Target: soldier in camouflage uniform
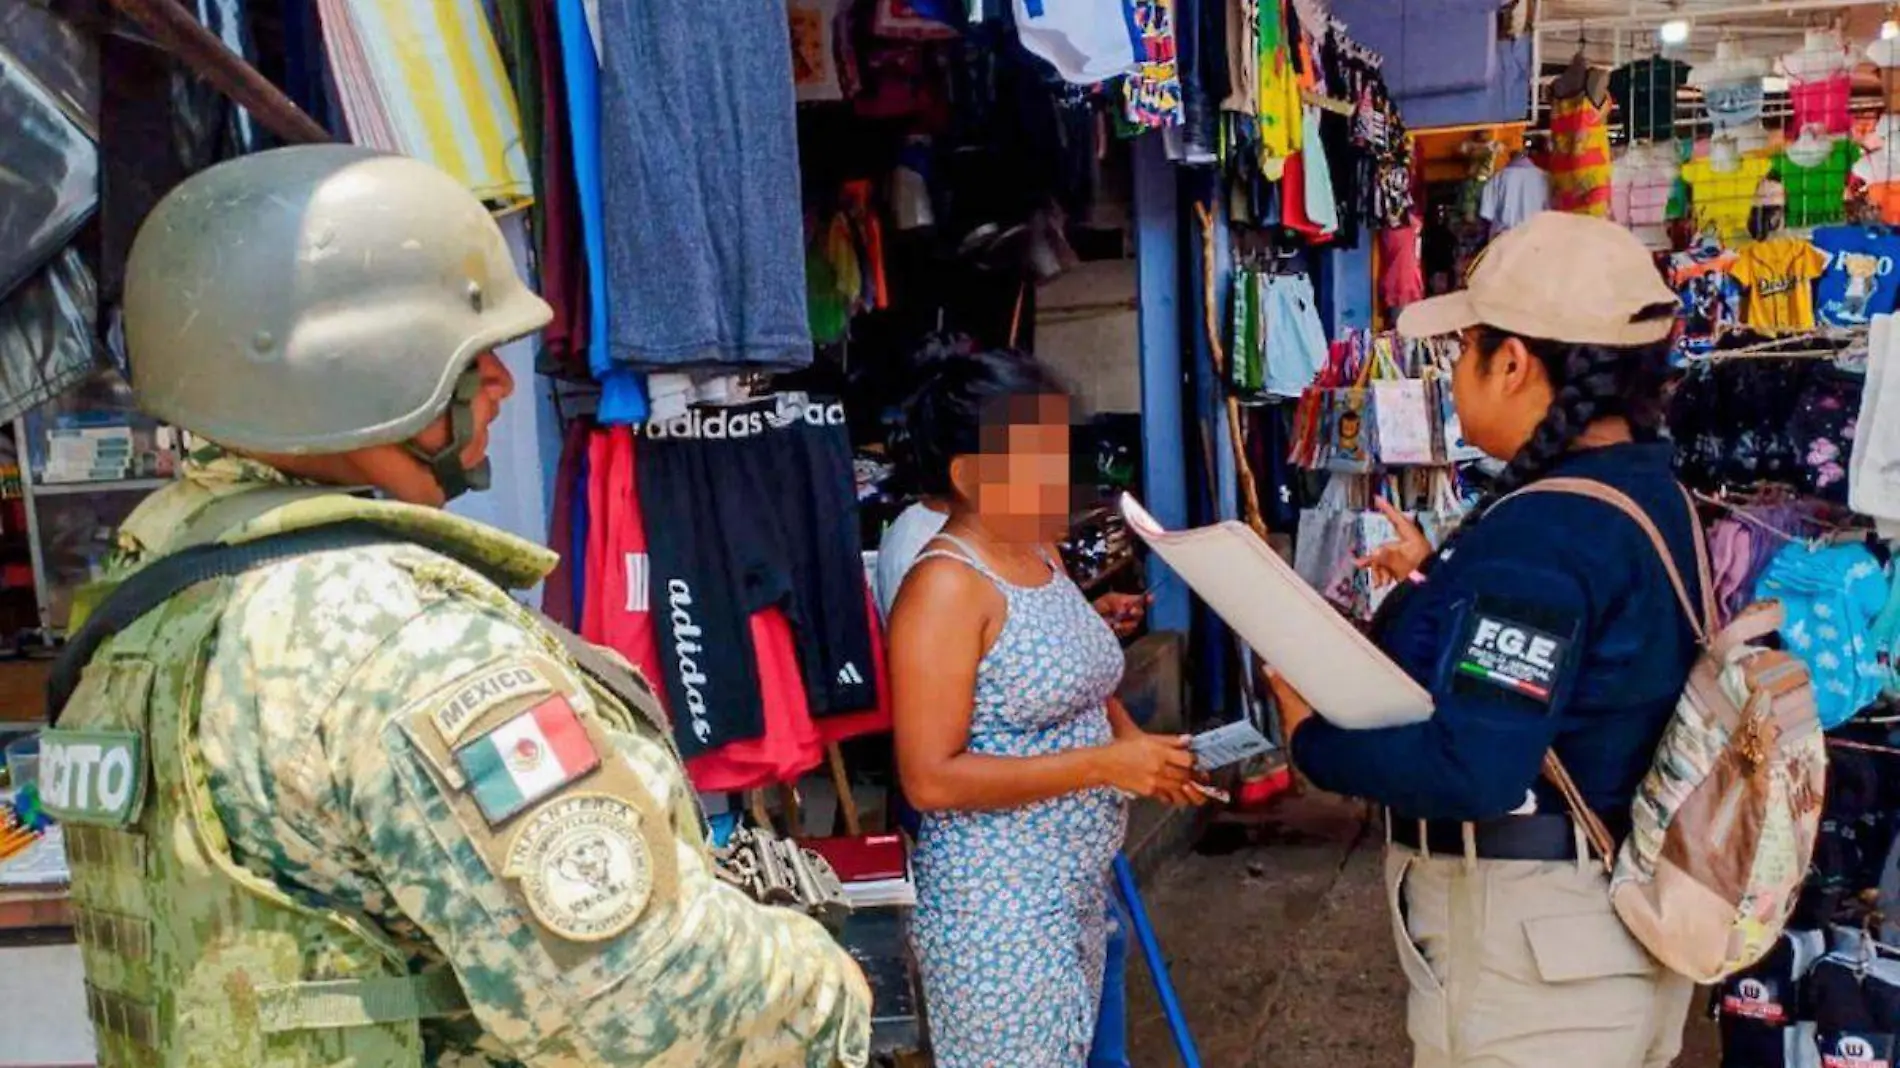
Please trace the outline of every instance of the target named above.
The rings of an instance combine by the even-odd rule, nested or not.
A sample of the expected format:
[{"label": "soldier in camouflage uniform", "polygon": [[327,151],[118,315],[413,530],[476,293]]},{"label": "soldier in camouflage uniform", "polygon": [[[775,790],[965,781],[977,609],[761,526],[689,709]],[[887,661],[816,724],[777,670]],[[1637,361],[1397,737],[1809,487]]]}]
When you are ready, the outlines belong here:
[{"label": "soldier in camouflage uniform", "polygon": [[[492,348],[543,326],[549,309],[518,282],[502,236],[477,199],[432,167],[347,146],[279,149],[221,165],[188,180],[160,204],[139,233],[128,268],[125,326],[137,394],[149,412],[217,443],[127,520],[110,583],[184,547],[366,520],[409,540],[308,553],[191,586],[104,641],[45,740],[42,793],[67,827],[77,921],[101,1065],[167,1068],[464,1065],[864,1066],[870,994],[853,961],[812,919],[754,902],[714,877],[694,797],[645,688],[580,669],[562,641],[501,589],[534,584],[554,563],[549,551],[441,511],[445,499],[482,480],[487,427],[513,384]],[[361,484],[383,491],[376,502],[338,492]]]}]

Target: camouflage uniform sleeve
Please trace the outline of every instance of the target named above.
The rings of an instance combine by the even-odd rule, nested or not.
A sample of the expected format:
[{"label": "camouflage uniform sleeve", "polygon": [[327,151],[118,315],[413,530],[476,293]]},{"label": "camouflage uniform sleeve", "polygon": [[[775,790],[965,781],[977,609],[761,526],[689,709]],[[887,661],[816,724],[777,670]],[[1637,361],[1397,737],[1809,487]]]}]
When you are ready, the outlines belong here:
[{"label": "camouflage uniform sleeve", "polygon": [[391,585],[369,599],[290,583],[313,603],[277,620],[328,618],[334,630],[298,634],[252,621],[248,679],[213,664],[216,694],[201,722],[201,738],[226,732],[209,751],[221,812],[237,850],[294,882],[374,915],[427,959],[438,955],[453,967],[489,1040],[526,1065],[722,1065],[862,1068],[867,1058],[870,994],[855,964],[822,927],[802,914],[753,902],[714,877],[684,773],[660,738],[611,726],[631,719],[601,714],[610,697],[582,677],[512,607],[417,589],[388,568]]}]

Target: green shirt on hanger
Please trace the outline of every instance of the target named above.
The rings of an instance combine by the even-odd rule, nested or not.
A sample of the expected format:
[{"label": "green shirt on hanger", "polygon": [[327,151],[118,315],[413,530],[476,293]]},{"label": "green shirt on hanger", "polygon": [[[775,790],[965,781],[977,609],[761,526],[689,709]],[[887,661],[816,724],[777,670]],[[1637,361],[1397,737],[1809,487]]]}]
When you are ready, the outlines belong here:
[{"label": "green shirt on hanger", "polygon": [[1848,174],[1860,155],[1860,148],[1852,140],[1840,139],[1834,142],[1826,157],[1810,165],[1800,164],[1785,150],[1775,158],[1775,175],[1782,181],[1787,193],[1787,225],[1796,228],[1807,228],[1841,221],[1845,216],[1844,201]]},{"label": "green shirt on hanger", "polygon": [[1630,63],[1616,69],[1610,76],[1609,91],[1618,108],[1617,124],[1632,141],[1662,140],[1674,136],[1677,92],[1685,82],[1692,67],[1674,59],[1650,58]]}]

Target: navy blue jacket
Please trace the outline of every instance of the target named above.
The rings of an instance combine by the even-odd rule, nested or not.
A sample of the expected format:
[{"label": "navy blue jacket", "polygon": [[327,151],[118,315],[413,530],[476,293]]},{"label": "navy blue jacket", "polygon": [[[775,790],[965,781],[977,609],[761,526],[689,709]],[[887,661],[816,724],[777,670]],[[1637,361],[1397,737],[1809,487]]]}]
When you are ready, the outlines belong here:
[{"label": "navy blue jacket", "polygon": [[[1623,819],[1688,676],[1696,651],[1695,637],[1649,539],[1633,521],[1608,504],[1569,494],[1540,493],[1511,498],[1445,545],[1419,584],[1382,619],[1376,638],[1390,657],[1433,694],[1436,711],[1426,723],[1352,732],[1314,717],[1296,731],[1291,749],[1297,765],[1322,789],[1379,801],[1408,818],[1477,820],[1517,811],[1535,790],[1538,812],[1564,812],[1562,798],[1539,778],[1543,753],[1553,745],[1592,807],[1614,826]],[[1667,538],[1692,596],[1700,603],[1692,537],[1694,519],[1672,473],[1672,445],[1623,444],[1572,453],[1549,474],[1592,478],[1620,489],[1641,505]]]}]

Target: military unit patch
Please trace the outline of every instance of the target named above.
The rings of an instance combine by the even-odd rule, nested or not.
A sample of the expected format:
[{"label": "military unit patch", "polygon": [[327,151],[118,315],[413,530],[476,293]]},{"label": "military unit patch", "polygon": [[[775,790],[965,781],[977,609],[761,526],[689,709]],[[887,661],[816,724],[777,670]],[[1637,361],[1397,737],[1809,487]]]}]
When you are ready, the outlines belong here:
[{"label": "military unit patch", "polygon": [[647,906],[655,885],[654,861],[642,832],[640,810],[624,799],[601,793],[576,793],[547,803],[523,823],[508,848],[503,875],[519,880],[523,896],[535,919],[551,933],[574,942],[595,942],[613,938],[633,925]]}]

